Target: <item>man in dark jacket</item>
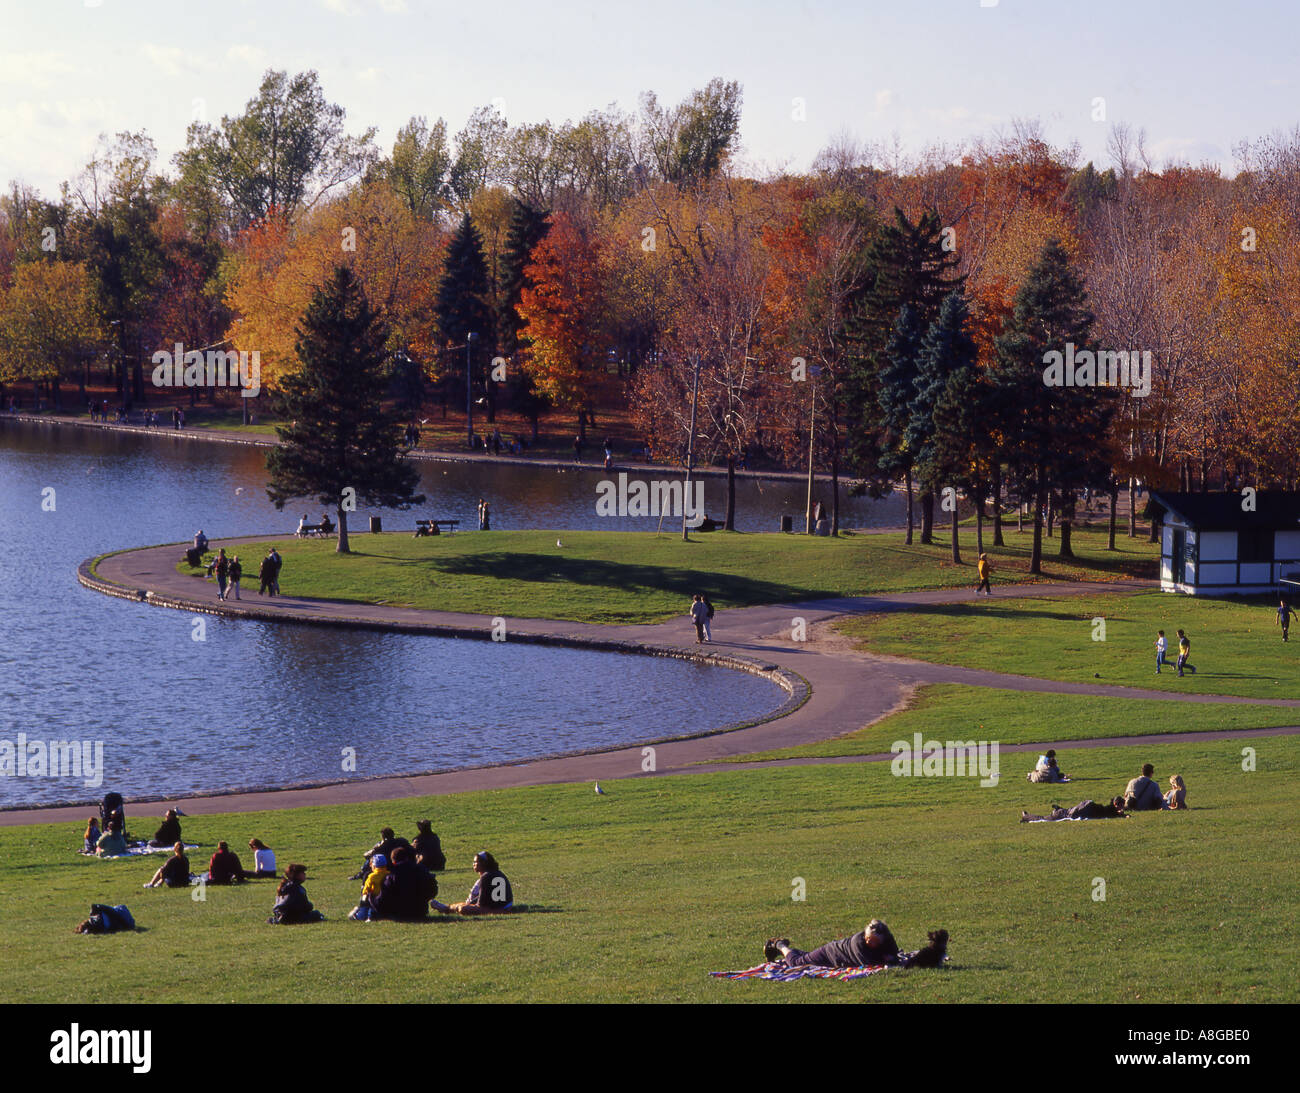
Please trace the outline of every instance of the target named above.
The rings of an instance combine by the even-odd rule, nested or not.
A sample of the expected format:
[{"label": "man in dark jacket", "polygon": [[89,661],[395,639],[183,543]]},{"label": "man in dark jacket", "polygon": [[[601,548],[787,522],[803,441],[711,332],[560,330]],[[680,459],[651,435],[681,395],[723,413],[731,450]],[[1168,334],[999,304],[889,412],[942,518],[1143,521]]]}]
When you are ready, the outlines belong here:
[{"label": "man in dark jacket", "polygon": [[899,949],[886,923],[874,918],[862,932],[827,943],[809,953],[792,947],[787,939],[773,939],[766,944],[765,954],[770,961],[780,961],[789,966],[847,967],[878,966],[899,963]]},{"label": "man in dark jacket", "polygon": [[373,901],[372,918],[407,920],[419,920],[427,918],[430,900],[437,894],[436,881],[428,870],[416,863],[409,846],[399,845],[393,850],[392,865],[388,876],[384,878],[379,894]]}]

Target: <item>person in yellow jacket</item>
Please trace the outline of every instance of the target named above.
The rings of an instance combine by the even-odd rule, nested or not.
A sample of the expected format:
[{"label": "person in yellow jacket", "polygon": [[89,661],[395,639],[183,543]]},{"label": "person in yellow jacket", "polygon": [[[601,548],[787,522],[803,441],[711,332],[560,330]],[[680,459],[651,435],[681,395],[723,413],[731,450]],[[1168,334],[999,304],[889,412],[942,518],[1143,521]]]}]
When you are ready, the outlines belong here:
[{"label": "person in yellow jacket", "polygon": [[991,569],[986,553],[981,553],[978,560],[977,569],[979,580],[976,589],[976,595],[983,589],[986,594],[991,596],[991,590],[989,580]]},{"label": "person in yellow jacket", "polygon": [[371,858],[371,869],[365,880],[358,905],[348,917],[358,921],[367,921],[371,919],[375,899],[379,894],[385,878],[389,875],[388,861],[385,855],[375,853]]}]

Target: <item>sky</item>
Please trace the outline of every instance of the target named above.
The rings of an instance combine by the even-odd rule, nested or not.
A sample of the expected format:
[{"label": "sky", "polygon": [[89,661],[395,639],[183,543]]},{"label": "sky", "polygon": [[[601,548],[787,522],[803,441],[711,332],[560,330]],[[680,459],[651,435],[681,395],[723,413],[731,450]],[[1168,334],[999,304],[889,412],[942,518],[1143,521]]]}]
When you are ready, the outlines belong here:
[{"label": "sky", "polygon": [[1234,145],[1300,124],[1293,50],[1300,28],[1300,7],[1291,0],[769,0],[635,0],[629,3],[379,0],[0,0],[0,186],[19,179],[50,197],[89,160],[99,133],[146,130],[165,166],[183,145],[189,121],[241,113],[268,68],[318,71],[326,97],[345,108],[350,131],[376,126],[379,147],[387,153],[397,129],[411,116],[445,117],[453,134],[476,107],[495,102],[510,123],[573,119],[614,102],[631,110],[646,89],[672,104],[716,75],[742,83],[742,160],[754,171],[807,169],[819,149],[844,133],[866,142],[898,143],[910,154],[938,142],[950,148],[1009,129],[1017,119],[1038,119],[1052,144],[1078,144],[1083,159],[1106,165],[1106,135],[1113,122],[1145,130],[1153,162],[1212,163],[1232,174]]}]

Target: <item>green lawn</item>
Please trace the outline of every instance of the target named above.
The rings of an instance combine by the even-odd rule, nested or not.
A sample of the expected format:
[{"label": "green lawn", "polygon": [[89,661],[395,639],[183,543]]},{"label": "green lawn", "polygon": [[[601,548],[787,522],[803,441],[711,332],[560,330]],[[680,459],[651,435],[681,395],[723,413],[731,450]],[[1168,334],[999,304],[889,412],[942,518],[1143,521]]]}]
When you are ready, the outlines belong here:
[{"label": "green lawn", "polygon": [[[869,651],[1050,679],[1257,698],[1300,699],[1300,641],[1282,644],[1273,601],[1216,599],[1148,592],[1131,595],[1100,594],[1094,597],[1016,598],[1012,595],[959,604],[914,607],[905,614],[882,614],[842,620],[837,627]],[[1185,629],[1192,643],[1191,662],[1198,670],[1179,679],[1173,667],[1179,627]],[[1154,645],[1158,629],[1163,629],[1169,642],[1169,666],[1156,675]],[[1095,618],[1105,621],[1104,640],[1093,640]]]},{"label": "green lawn", "polygon": [[[615,782],[598,798],[588,785],[550,786],[443,798],[186,819],[185,834],[209,853],[218,837],[242,847],[251,834],[312,869],[308,892],[330,921],[281,929],[264,924],[273,898],[271,881],[209,892],[201,903],[184,891],[140,890],[158,860],[93,861],[73,854],[80,830],[69,824],[0,829],[0,914],[7,942],[0,956],[0,998],[8,1002],[671,1001],[1093,1002],[1296,1001],[1295,971],[1276,948],[1297,920],[1297,840],[1277,837],[1296,822],[1300,739],[1258,739],[1258,771],[1241,771],[1241,742],[1175,745],[1160,750],[1159,774],[1176,770],[1186,778],[1192,811],[1085,823],[1020,825],[1018,813],[1120,788],[1147,754],[1130,749],[1099,749],[1074,762],[1090,779],[1070,786],[1033,786],[1012,777],[984,790],[972,779],[894,778],[887,764],[761,770]],[[345,879],[379,826],[390,822],[408,835],[426,814],[434,819],[454,868],[441,878],[442,894],[456,897],[470,886],[469,855],[484,845],[498,855],[520,899],[541,912],[496,919],[360,924],[345,920],[360,885]],[[891,972],[859,983],[714,981],[706,972],[758,963],[762,939],[780,932],[804,947],[860,928],[873,914],[887,919],[903,947],[918,947],[930,928],[950,929],[953,966],[941,971]],[[143,929],[137,934],[87,938],[71,933],[91,902],[128,903]],[[161,808],[128,807],[131,829],[147,832]],[[804,879],[806,900],[791,900],[795,877]],[[1105,879],[1106,900],[1095,901],[1096,878]]]},{"label": "green lawn", "polygon": [[[731,760],[735,763],[801,757],[830,757],[887,753],[896,740],[912,741],[914,733],[921,733],[926,740],[997,740],[1004,746],[1027,743],[1132,736],[1141,734],[1241,730],[1300,724],[1300,709],[1243,704],[1188,704],[1149,700],[1030,693],[939,683],[919,688],[906,710],[873,725],[828,741],[752,754]],[[1016,779],[1032,767],[1034,756],[1007,757],[1005,767]],[[1062,765],[1068,774],[1074,765],[1062,752]]]},{"label": "green lawn", "polygon": [[[683,612],[693,593],[704,589],[721,608],[969,584],[975,581],[973,565],[953,566],[945,539],[928,546],[903,547],[901,534],[856,535],[836,539],[774,534],[708,533],[685,543],[673,534],[573,531],[495,531],[415,538],[409,533],[352,536],[352,554],[336,555],[333,541],[278,541],[285,563],[281,584],[287,594],[321,599],[402,604],[415,607],[522,617],[615,623],[661,621]],[[1154,574],[1154,547],[1149,543],[1122,541],[1120,552],[1106,552],[1103,532],[1081,532],[1075,536],[1076,563],[1066,568],[1049,559],[1045,579],[1121,580]],[[999,579],[1028,579],[1028,546],[1012,531],[1005,550],[994,554]],[[240,546],[252,577],[270,541]]]}]

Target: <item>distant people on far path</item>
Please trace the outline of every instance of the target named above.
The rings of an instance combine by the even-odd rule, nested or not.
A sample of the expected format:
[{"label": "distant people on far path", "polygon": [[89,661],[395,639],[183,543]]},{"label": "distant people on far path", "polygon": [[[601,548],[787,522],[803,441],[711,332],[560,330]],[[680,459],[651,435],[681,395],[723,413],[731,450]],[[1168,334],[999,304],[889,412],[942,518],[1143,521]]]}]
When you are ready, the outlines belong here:
[{"label": "distant people on far path", "polygon": [[1181,775],[1175,774],[1170,776],[1170,789],[1165,796],[1165,805],[1168,810],[1184,810],[1188,808],[1186,801],[1186,788],[1185,783]]},{"label": "distant people on far path", "polygon": [[188,887],[190,883],[190,865],[183,843],[178,840],[173,847],[173,852],[144,887],[153,888],[163,885],[170,887]]},{"label": "distant people on far path", "polygon": [[1104,818],[1126,818],[1124,801],[1116,796],[1108,803],[1100,803],[1090,800],[1085,800],[1069,809],[1054,805],[1052,811],[1047,817],[1022,811],[1020,819],[1021,823],[1036,822],[1050,822],[1066,820],[1084,820]]},{"label": "distant people on far path", "polygon": [[581,463],[583,444],[581,436],[579,435],[574,437],[573,446],[575,463]]},{"label": "distant people on far path", "polygon": [[101,833],[97,817],[91,816],[88,820],[83,836],[83,853],[92,854],[96,852]]},{"label": "distant people on far path", "polygon": [[1123,796],[1124,807],[1131,811],[1142,811],[1159,810],[1166,807],[1164,796],[1158,785],[1153,779],[1154,768],[1152,764],[1148,763],[1141,768],[1141,775],[1131,780],[1126,787]]},{"label": "distant people on far path", "polygon": [[181,841],[182,836],[178,810],[168,809],[161,824],[150,841],[148,845],[155,848],[165,847]]},{"label": "distant people on far path", "polygon": [[612,470],[613,462],[612,442],[609,437],[606,437],[603,443],[604,457],[604,468],[607,472]]},{"label": "distant people on far path", "polygon": [[250,838],[248,845],[253,854],[254,868],[251,875],[258,878],[267,877],[273,877],[277,876],[275,853],[258,838]]},{"label": "distant people on far path", "polygon": [[324,917],[320,911],[315,910],[308,898],[303,885],[307,875],[307,867],[300,863],[292,863],[287,868],[283,879],[278,886],[276,902],[268,922],[272,924],[302,924],[322,921]]},{"label": "distant people on far path", "polygon": [[1283,641],[1288,642],[1288,633],[1292,615],[1296,612],[1290,607],[1287,601],[1284,599],[1280,601],[1277,613],[1277,623],[1281,628]]},{"label": "distant people on far path", "polygon": [[1156,674],[1160,674],[1162,665],[1166,664],[1167,641],[1163,630],[1159,630],[1157,639],[1155,643],[1156,653]]},{"label": "distant people on far path", "polygon": [[1190,654],[1190,641],[1183,630],[1179,628],[1177,632],[1178,638],[1178,653],[1176,663],[1178,677],[1184,677],[1184,669],[1195,674],[1196,668],[1187,662]]},{"label": "distant people on far path", "polygon": [[708,609],[704,604],[702,594],[698,593],[694,595],[689,614],[695,626],[697,635],[696,643],[703,643],[705,639],[705,625],[708,619]]},{"label": "distant people on far path", "polygon": [[982,589],[986,594],[991,596],[990,578],[991,570],[991,566],[986,553],[980,553],[977,563],[977,567],[978,583],[975,591],[977,596]]},{"label": "distant people on far path", "polygon": [[219,842],[217,851],[211,856],[206,879],[209,884],[230,884],[242,882],[247,878],[238,856],[229,849],[227,842],[223,840]]},{"label": "distant people on far path", "polygon": [[484,850],[477,853],[473,861],[473,868],[479,876],[465,901],[447,906],[432,899],[429,905],[443,914],[458,914],[468,916],[510,912],[513,908],[513,893],[509,882],[491,853]]}]

